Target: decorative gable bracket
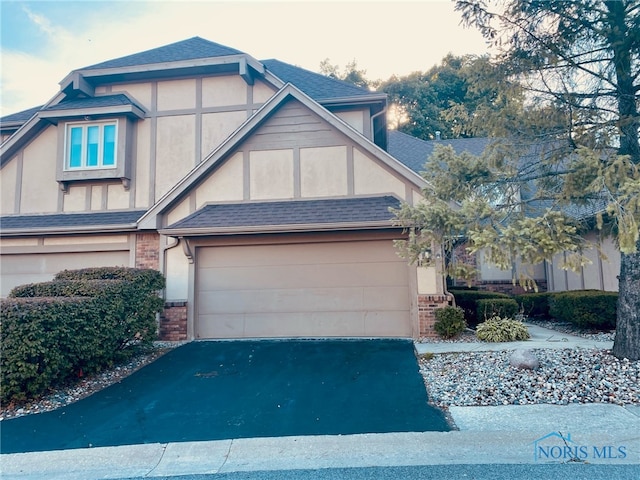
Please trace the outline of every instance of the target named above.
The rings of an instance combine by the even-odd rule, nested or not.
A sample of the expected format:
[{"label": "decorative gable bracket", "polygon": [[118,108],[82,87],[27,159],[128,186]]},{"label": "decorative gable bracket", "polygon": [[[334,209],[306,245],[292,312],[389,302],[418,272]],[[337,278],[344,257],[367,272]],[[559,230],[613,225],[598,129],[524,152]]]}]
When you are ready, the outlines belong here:
[{"label": "decorative gable bracket", "polygon": [[189,264],[194,264],[194,261],[193,250],[189,240],[187,237],[179,236],[181,237],[178,237],[182,245],[183,249],[183,251],[188,260]]}]

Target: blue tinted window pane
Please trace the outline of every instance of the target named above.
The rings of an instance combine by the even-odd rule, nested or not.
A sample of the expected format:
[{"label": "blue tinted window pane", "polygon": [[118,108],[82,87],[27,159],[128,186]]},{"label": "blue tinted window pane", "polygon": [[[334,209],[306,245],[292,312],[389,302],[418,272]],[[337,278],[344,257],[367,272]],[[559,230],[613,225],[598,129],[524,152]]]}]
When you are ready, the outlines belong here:
[{"label": "blue tinted window pane", "polygon": [[93,167],[98,166],[98,159],[99,137],[99,126],[91,126],[87,128],[87,158],[86,165],[89,167]]},{"label": "blue tinted window pane", "polygon": [[70,129],[69,142],[69,168],[78,168],[82,166],[82,137],[83,135],[81,127],[75,127]]},{"label": "blue tinted window pane", "polygon": [[103,133],[103,165],[107,166],[111,166],[115,165],[115,137],[116,129],[115,125],[105,125]]}]

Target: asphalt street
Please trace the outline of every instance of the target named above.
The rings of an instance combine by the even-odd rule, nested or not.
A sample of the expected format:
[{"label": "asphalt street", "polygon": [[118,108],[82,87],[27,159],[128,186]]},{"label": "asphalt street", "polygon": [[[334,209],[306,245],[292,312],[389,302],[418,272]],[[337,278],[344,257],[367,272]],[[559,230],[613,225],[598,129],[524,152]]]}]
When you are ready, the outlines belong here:
[{"label": "asphalt street", "polygon": [[176,476],[166,477],[130,477],[125,480],[220,480],[388,480],[399,480],[403,479],[424,480],[460,479],[469,480],[556,480],[560,479],[581,480],[637,480],[640,476],[640,465],[601,465],[579,464],[526,465],[516,464],[484,464],[480,465],[437,465],[386,467],[344,468],[333,468],[310,470],[284,470],[240,472],[217,474]]}]

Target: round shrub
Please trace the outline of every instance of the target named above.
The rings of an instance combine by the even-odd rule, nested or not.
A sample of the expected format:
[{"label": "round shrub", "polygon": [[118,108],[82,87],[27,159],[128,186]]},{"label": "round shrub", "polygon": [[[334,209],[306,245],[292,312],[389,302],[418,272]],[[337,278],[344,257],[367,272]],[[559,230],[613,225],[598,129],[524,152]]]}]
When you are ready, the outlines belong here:
[{"label": "round shrub", "polygon": [[502,318],[495,316],[478,325],[476,331],[476,335],[479,340],[490,342],[504,342],[526,340],[530,338],[527,328],[522,322],[507,318]]},{"label": "round shrub", "polygon": [[460,307],[447,306],[436,310],[435,313],[436,320],[434,326],[435,331],[443,338],[452,338],[462,333],[466,327],[466,323],[464,317],[464,312]]}]

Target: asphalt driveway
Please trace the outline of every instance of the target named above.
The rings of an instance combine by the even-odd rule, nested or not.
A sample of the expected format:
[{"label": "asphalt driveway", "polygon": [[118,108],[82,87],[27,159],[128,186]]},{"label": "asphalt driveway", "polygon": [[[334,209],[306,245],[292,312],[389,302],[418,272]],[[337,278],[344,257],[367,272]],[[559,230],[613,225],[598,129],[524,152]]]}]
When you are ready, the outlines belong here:
[{"label": "asphalt driveway", "polygon": [[122,381],[76,403],[51,412],[2,421],[0,451],[10,453],[135,444],[214,440],[235,438],[424,431],[449,431],[443,412],[428,405],[426,393],[411,340],[267,340],[261,341],[215,341],[193,342],[175,349]]}]

